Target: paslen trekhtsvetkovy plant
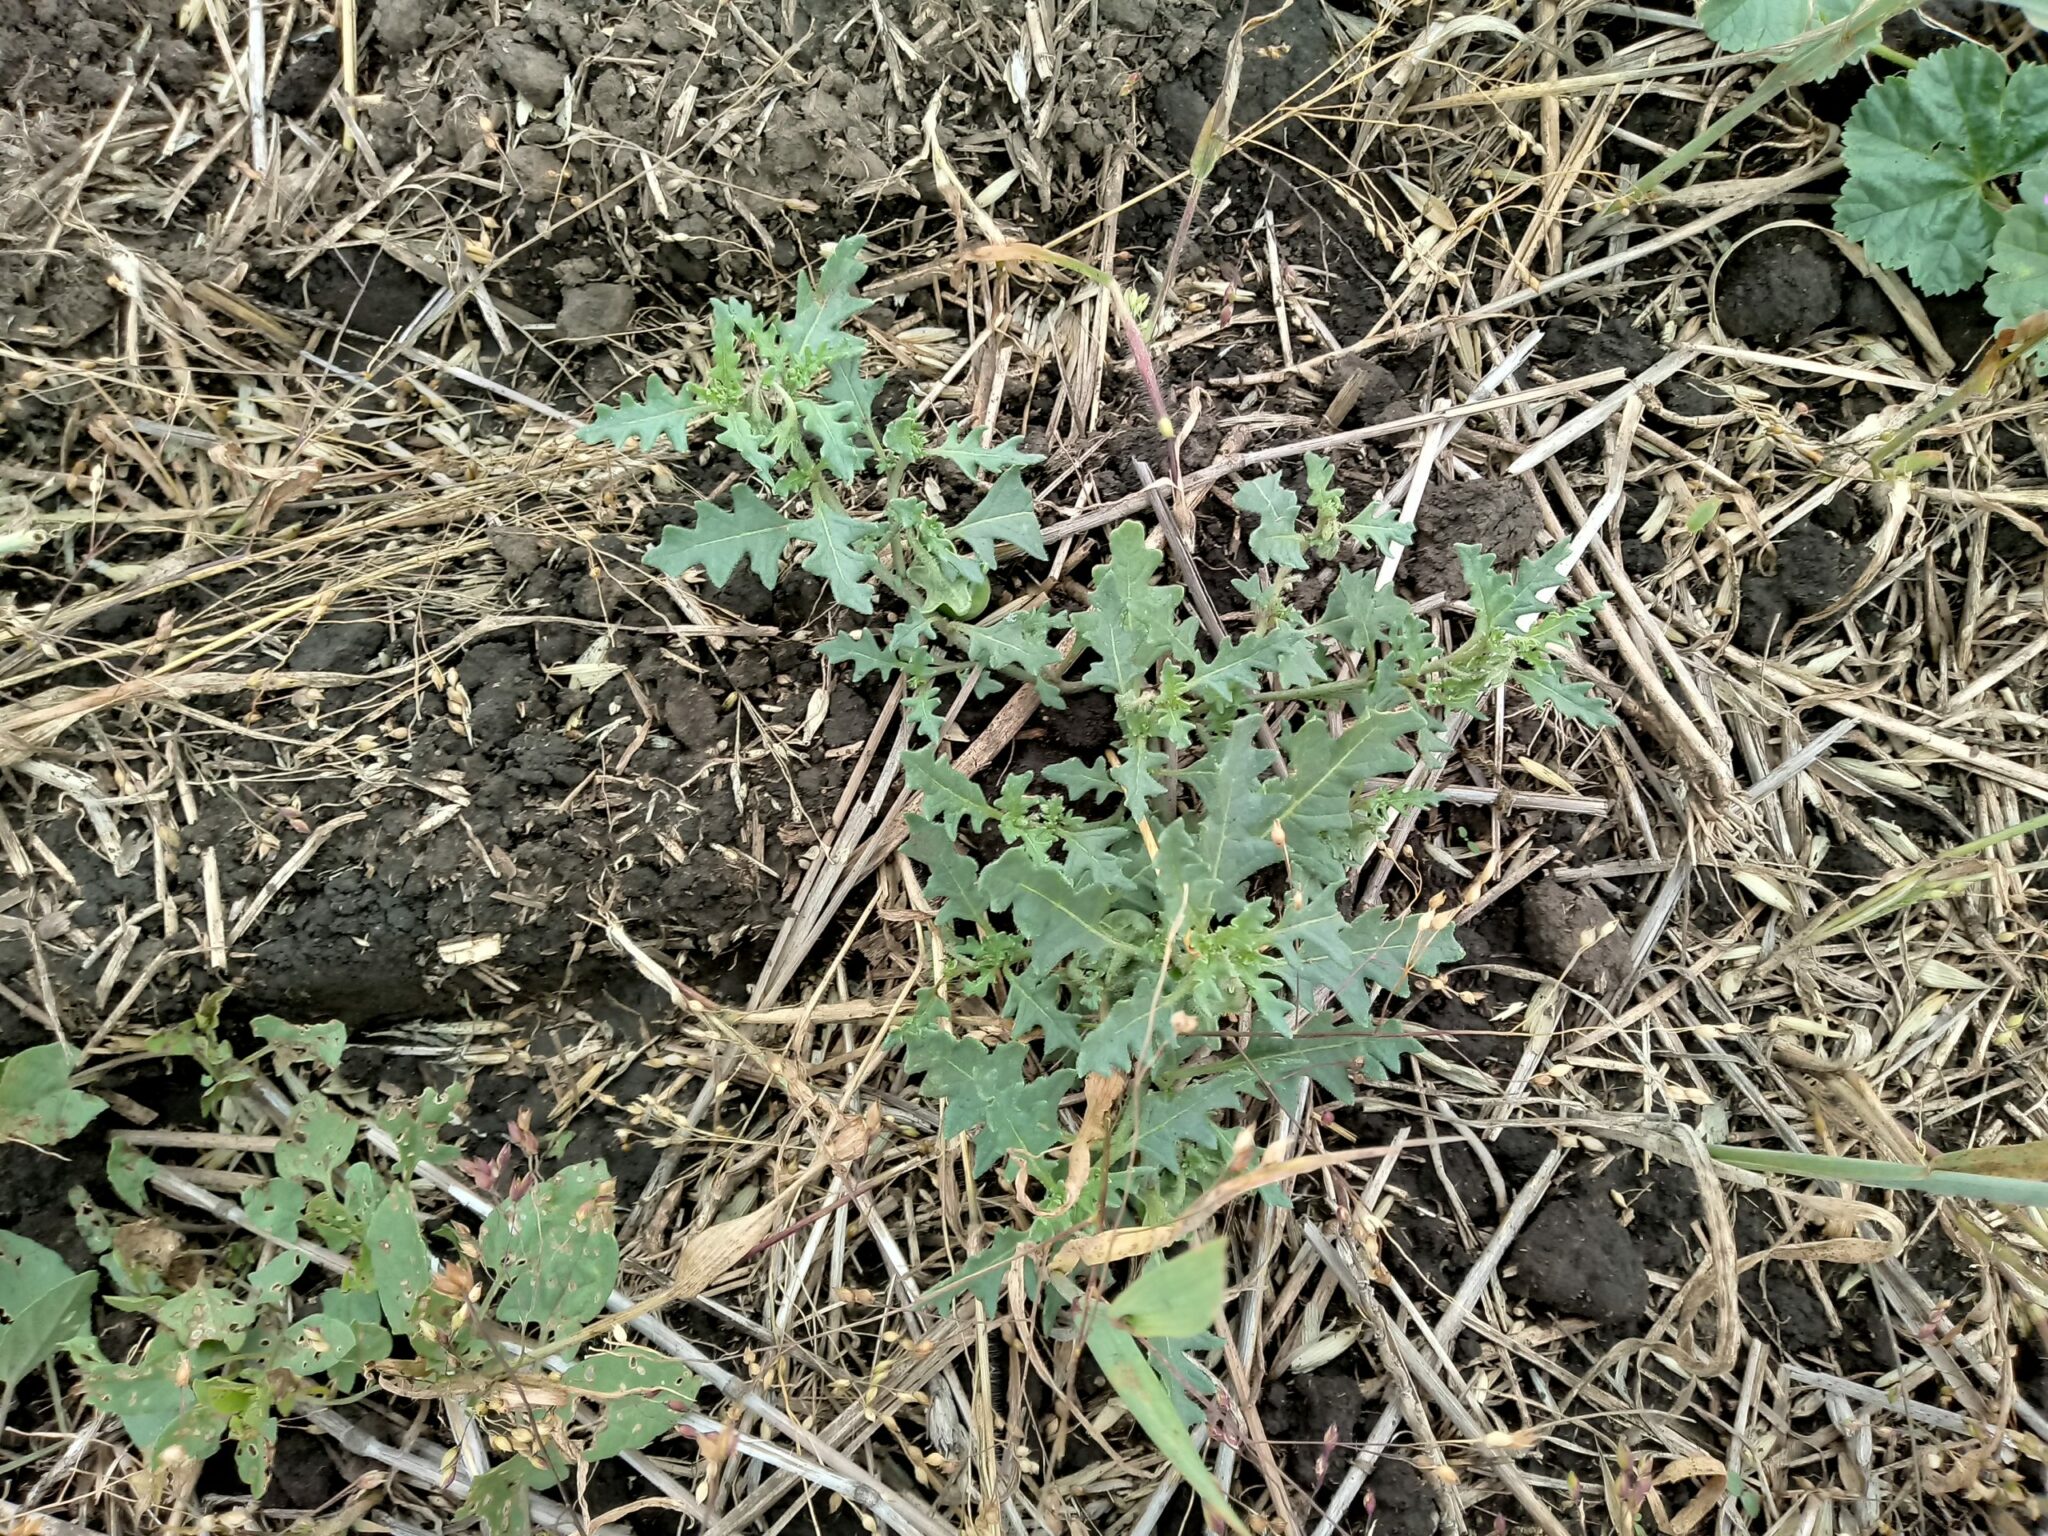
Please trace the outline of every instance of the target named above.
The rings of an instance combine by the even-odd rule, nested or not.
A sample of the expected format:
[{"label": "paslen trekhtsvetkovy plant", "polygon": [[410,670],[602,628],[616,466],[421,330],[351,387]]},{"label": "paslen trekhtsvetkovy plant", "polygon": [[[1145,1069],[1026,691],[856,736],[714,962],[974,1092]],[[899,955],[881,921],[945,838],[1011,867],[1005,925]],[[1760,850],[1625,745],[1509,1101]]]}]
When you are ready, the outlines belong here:
[{"label": "paslen trekhtsvetkovy plant", "polygon": [[[1313,616],[1293,600],[1298,572],[1407,537],[1378,503],[1351,517],[1328,461],[1307,456],[1306,502],[1275,473],[1236,492],[1261,570],[1234,584],[1250,622],[1222,642],[1208,640],[1136,519],[1113,527],[1084,602],[1067,613],[1028,599],[981,617],[1002,544],[1037,562],[1046,559],[1018,438],[996,445],[957,427],[935,436],[911,409],[882,421],[874,410],[884,383],[861,372],[859,241],[832,251],[815,284],[800,277],[793,318],[767,321],[741,302],[713,302],[710,371],[674,390],[658,379],[584,429],[590,441],[689,448],[700,430],[744,459],[757,477],[722,505],[699,501],[693,527],[669,526],[645,560],[674,577],[698,568],[722,584],[743,559],[771,587],[789,548],[865,625],[819,646],[858,677],[901,677],[921,743],[902,757],[906,782],[923,796],[907,839],[931,902],[942,977],[901,1033],[907,1067],[945,1107],[945,1134],[970,1133],[977,1173],[1014,1159],[1043,1191],[1033,1228],[1004,1234],[955,1278],[992,1302],[1011,1259],[1112,1210],[1137,1223],[1168,1216],[1225,1167],[1231,1112],[1306,1075],[1345,1098],[1353,1068],[1383,1075],[1410,1044],[1374,1019],[1376,996],[1403,994],[1461,952],[1441,915],[1345,910],[1346,884],[1407,794],[1387,787],[1437,747],[1441,720],[1511,682],[1570,716],[1596,725],[1610,718],[1584,683],[1566,679],[1558,655],[1592,611],[1550,604],[1565,549],[1503,573],[1482,549],[1459,550],[1471,591],[1471,636],[1448,652],[1371,566],[1345,570]],[[1101,757],[1010,776],[991,794],[934,749],[956,694],[1024,685],[1055,710],[1077,684],[1113,698],[1117,740]],[[1061,1105],[1087,1078],[1123,1075],[1129,1086],[1079,1188],[1066,1188],[1074,1129]],[[946,505],[911,488],[911,469],[945,460],[975,483]]]}]

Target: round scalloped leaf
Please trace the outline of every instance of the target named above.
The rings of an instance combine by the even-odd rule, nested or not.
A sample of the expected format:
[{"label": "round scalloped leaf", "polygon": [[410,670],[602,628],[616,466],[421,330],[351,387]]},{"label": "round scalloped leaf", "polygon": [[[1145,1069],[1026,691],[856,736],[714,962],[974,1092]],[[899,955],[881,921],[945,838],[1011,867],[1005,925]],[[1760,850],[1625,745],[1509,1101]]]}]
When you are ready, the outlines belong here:
[{"label": "round scalloped leaf", "polygon": [[1778,48],[1816,29],[1844,19],[1856,9],[1858,0],[1703,0],[1697,8],[1701,26],[1715,43],[1731,52]]},{"label": "round scalloped leaf", "polygon": [[1835,228],[1861,243],[1874,262],[1906,272],[1923,293],[1957,293],[1984,277],[2001,221],[2001,206],[1992,199],[1993,183],[2027,169],[2048,155],[2048,66],[2028,64],[2009,76],[1999,54],[1981,46],[1961,45],[1933,54],[1904,75],[1883,81],[1861,98],[1843,132],[1843,156],[1850,175],[1835,208]]},{"label": "round scalloped leaf", "polygon": [[[1985,290],[1986,307],[2002,327],[2014,327],[2048,309],[2048,164],[2029,172],[2021,182],[2019,201],[2006,213],[1993,247]],[[2037,370],[2048,376],[2048,345],[2037,345],[2034,359]]]}]

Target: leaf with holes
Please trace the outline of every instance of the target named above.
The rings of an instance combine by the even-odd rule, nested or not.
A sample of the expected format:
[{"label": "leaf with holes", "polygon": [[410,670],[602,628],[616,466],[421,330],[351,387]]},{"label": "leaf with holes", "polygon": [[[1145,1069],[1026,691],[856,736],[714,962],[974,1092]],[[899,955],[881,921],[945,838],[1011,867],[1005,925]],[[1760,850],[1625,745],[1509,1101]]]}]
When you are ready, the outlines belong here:
[{"label": "leaf with holes", "polygon": [[614,1231],[613,1182],[602,1162],[584,1162],[561,1170],[518,1198],[501,1202],[484,1221],[477,1244],[485,1267],[498,1287],[492,1310],[501,1321],[537,1326],[548,1336],[585,1323],[600,1313],[617,1282],[620,1254]]},{"label": "leaf with holes", "polygon": [[364,1232],[363,1249],[390,1331],[403,1337],[411,1334],[419,1301],[429,1291],[433,1276],[432,1261],[420,1229],[420,1219],[409,1188],[397,1187],[390,1189],[370,1216]]},{"label": "leaf with holes", "polygon": [[278,1060],[287,1063],[318,1062],[330,1071],[338,1070],[346,1043],[346,1028],[338,1019],[317,1024],[300,1025],[272,1015],[262,1015],[251,1021],[250,1028],[258,1037],[271,1045]]},{"label": "leaf with holes", "polygon": [[516,1453],[471,1480],[467,1495],[455,1513],[458,1520],[475,1519],[487,1536],[529,1536],[533,1529],[530,1493],[555,1481],[552,1471],[538,1463]]},{"label": "leaf with holes", "polygon": [[603,1417],[592,1435],[585,1460],[592,1462],[645,1447],[672,1430],[690,1408],[702,1383],[686,1366],[651,1350],[635,1346],[610,1348],[577,1361],[561,1374],[562,1383],[573,1390],[587,1391],[603,1404]]},{"label": "leaf with holes", "polygon": [[345,1162],[354,1145],[359,1130],[355,1118],[334,1106],[323,1094],[314,1093],[295,1107],[276,1152],[277,1171],[284,1178],[325,1185],[330,1184],[335,1170]]},{"label": "leaf with holes", "polygon": [[70,1075],[78,1057],[66,1044],[53,1042],[20,1051],[0,1066],[0,1139],[20,1141],[33,1146],[52,1147],[78,1134],[106,1108],[103,1100],[69,1086]]}]

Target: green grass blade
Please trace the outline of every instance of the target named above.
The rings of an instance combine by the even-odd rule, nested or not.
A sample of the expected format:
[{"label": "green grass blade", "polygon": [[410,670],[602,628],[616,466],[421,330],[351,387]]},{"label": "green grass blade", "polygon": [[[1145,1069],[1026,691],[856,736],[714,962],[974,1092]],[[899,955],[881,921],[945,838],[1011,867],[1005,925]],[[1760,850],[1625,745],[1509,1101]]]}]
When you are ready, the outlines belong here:
[{"label": "green grass blade", "polygon": [[1107,1316],[1099,1315],[1086,1334],[1089,1350],[1117,1395],[1146,1434],[1213,1515],[1223,1520],[1239,1536],[1251,1536],[1246,1525],[1229,1506],[1228,1498],[1198,1452],[1172,1406],[1165,1385],[1145,1356],[1141,1345]]},{"label": "green grass blade", "polygon": [[2048,1180],[1999,1176],[1911,1164],[1766,1149],[1721,1146],[1710,1149],[1715,1161],[1750,1171],[1835,1180],[1938,1197],[1974,1199],[2005,1205],[2048,1206]]}]

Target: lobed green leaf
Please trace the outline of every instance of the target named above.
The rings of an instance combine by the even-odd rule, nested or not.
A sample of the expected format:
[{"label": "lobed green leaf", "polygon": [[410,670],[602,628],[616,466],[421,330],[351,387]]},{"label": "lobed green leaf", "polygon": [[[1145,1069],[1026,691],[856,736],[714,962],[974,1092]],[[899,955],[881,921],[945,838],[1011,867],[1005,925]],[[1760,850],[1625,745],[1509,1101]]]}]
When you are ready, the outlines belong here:
[{"label": "lobed green leaf", "polygon": [[713,585],[724,586],[744,559],[764,586],[773,588],[779,574],[780,555],[796,535],[796,527],[765,503],[752,489],[743,484],[733,487],[731,511],[704,500],[696,503],[697,521],[689,530],[672,524],[665,527],[660,542],[642,556],[645,564],[674,578],[692,569],[702,566]]}]

